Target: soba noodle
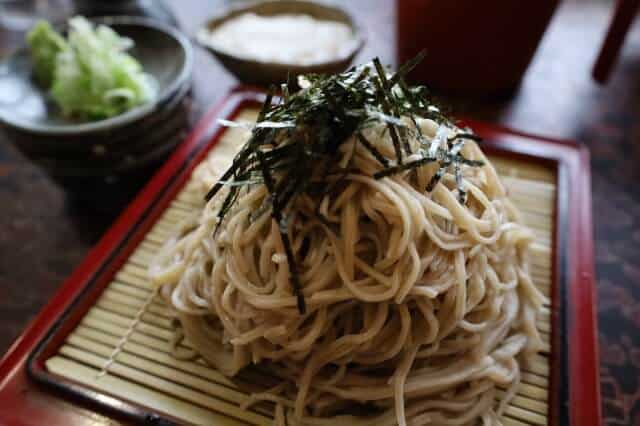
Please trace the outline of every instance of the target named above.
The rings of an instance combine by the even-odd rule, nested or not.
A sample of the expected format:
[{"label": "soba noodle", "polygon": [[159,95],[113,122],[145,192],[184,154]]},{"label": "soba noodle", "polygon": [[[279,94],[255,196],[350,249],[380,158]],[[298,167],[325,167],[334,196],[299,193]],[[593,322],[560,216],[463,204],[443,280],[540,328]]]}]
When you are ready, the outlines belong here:
[{"label": "soba noodle", "polygon": [[[251,402],[268,401],[275,403],[277,424],[322,425],[447,425],[497,425],[520,380],[520,359],[538,351],[542,344],[534,321],[544,299],[531,281],[527,251],[533,238],[509,199],[493,167],[473,141],[467,141],[461,151],[467,159],[484,161],[484,167],[464,167],[461,180],[468,192],[468,201],[461,205],[455,175],[448,171],[431,192],[423,191],[438,167],[436,163],[380,179],[371,177],[381,168],[375,157],[352,137],[340,147],[341,166],[349,169],[347,175],[328,175],[326,184],[336,188],[320,197],[302,193],[289,208],[288,233],[298,266],[307,311],[299,313],[289,279],[290,272],[278,225],[265,207],[268,191],[263,183],[244,187],[218,232],[214,232],[225,190],[214,197],[169,240],[151,267],[151,277],[180,320],[184,333],[199,354],[227,376],[234,376],[251,364],[268,365],[268,372],[277,378],[275,387],[253,395]],[[462,131],[420,118],[417,123],[424,137],[442,144]],[[393,159],[394,147],[383,123],[364,129],[365,137],[385,156]],[[203,193],[224,169],[205,161],[195,175],[203,178]],[[417,149],[415,137],[409,141]]]}]

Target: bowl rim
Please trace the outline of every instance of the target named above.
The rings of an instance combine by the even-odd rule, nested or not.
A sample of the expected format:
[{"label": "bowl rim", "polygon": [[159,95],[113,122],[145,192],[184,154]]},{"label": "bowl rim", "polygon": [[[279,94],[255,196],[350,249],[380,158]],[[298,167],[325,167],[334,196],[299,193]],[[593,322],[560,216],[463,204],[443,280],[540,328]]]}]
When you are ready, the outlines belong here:
[{"label": "bowl rim", "polygon": [[[176,41],[184,53],[185,57],[182,68],[174,80],[161,92],[153,99],[146,103],[131,109],[121,114],[102,120],[72,124],[51,125],[47,124],[38,124],[9,115],[0,113],[0,123],[14,128],[23,132],[50,136],[59,135],[74,135],[111,130],[131,123],[151,113],[177,90],[190,80],[193,67],[193,52],[192,45],[188,37],[177,29],[171,26],[149,18],[134,16],[123,15],[121,16],[104,16],[87,18],[92,22],[108,25],[124,25],[145,27],[168,35]],[[6,64],[17,55],[29,50],[24,46],[0,62]]]},{"label": "bowl rim", "polygon": [[[345,9],[336,4],[329,4],[308,0],[252,0],[228,7],[207,19],[198,29],[195,38],[199,46],[203,47],[219,57],[226,58],[254,66],[267,67],[283,69],[287,69],[297,74],[301,74],[308,73],[320,68],[325,68],[338,66],[346,61],[350,61],[360,52],[364,45],[366,40],[362,29],[355,17]],[[257,6],[266,4],[264,3],[283,3],[287,4],[298,3],[305,3],[320,7],[329,10],[333,10],[345,16],[348,21],[348,25],[352,30],[355,41],[348,54],[340,57],[325,61],[308,64],[298,64],[282,62],[264,61],[239,56],[229,52],[218,49],[205,41],[204,38],[212,23],[229,19],[232,15],[248,11]]]}]

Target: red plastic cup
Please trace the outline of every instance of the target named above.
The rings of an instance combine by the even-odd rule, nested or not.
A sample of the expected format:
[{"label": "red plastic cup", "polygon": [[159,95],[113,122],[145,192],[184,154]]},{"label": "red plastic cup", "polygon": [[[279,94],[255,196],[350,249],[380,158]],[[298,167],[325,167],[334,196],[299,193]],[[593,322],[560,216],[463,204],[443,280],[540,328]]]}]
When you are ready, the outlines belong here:
[{"label": "red plastic cup", "polygon": [[409,79],[449,93],[471,93],[479,95],[490,95],[511,92],[517,88],[560,0],[397,0],[397,27],[398,59],[400,64],[412,58],[425,48],[428,56],[409,74]]}]

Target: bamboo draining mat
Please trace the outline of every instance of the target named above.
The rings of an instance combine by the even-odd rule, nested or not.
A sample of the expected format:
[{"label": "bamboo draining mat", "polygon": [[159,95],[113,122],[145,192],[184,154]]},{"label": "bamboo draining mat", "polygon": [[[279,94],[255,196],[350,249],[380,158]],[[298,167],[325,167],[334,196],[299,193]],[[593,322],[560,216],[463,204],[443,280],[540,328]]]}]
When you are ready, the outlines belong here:
[{"label": "bamboo draining mat", "polygon": [[[187,423],[212,425],[271,424],[270,413],[261,406],[246,411],[239,407],[249,396],[202,360],[178,360],[171,355],[170,342],[173,335],[170,311],[145,277],[150,260],[178,222],[197,209],[200,197],[193,192],[192,180],[178,194],[135,250],[59,350],[57,354],[46,361],[46,367],[52,373],[147,407],[160,413],[166,413]],[[555,172],[544,167],[515,160],[498,157],[492,159],[502,177],[512,199],[522,212],[526,223],[534,230],[536,237],[532,258],[532,273],[535,284],[549,297],[552,277],[552,239],[553,235],[556,181]],[[522,382],[506,413],[503,423],[508,426],[547,425],[550,372],[550,308],[547,304],[539,319],[539,326],[546,344],[545,350],[530,363],[523,366]],[[227,130],[212,155],[243,141],[237,130]],[[254,111],[246,111],[239,119],[252,119]],[[181,350],[189,350],[189,343],[185,342]]]}]

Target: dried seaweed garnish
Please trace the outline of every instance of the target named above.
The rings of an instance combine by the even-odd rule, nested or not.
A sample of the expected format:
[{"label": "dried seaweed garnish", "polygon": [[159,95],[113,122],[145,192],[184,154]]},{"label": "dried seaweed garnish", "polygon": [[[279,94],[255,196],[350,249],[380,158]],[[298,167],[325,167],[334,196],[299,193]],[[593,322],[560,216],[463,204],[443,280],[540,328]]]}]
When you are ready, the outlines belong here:
[{"label": "dried seaweed garnish", "polygon": [[[466,192],[463,187],[462,168],[482,166],[482,162],[462,157],[461,150],[466,140],[478,140],[477,136],[465,131],[434,145],[423,136],[417,121],[418,117],[429,118],[449,129],[456,129],[452,122],[430,98],[426,87],[409,87],[404,80],[405,75],[423,58],[422,54],[403,65],[395,74],[388,74],[376,57],[371,63],[352,68],[344,73],[333,75],[307,75],[301,82],[302,91],[290,93],[291,82],[281,85],[282,97],[274,104],[274,87],[267,94],[256,123],[250,126],[251,136],[234,159],[232,164],[206,195],[207,202],[226,187],[226,192],[217,214],[216,232],[242,192],[252,185],[265,185],[269,194],[257,211],[261,214],[268,212],[278,225],[288,264],[292,291],[297,300],[297,307],[300,313],[306,312],[306,305],[302,290],[296,256],[289,235],[292,203],[301,195],[321,195],[336,190],[351,170],[351,158],[346,165],[340,165],[343,144],[354,134],[351,156],[359,145],[374,157],[382,168],[373,177],[380,179],[399,173],[413,171],[429,163],[438,162],[438,168],[425,190],[431,191],[449,168],[453,166],[460,203],[466,202]],[[392,140],[395,154],[393,158],[386,157],[363,135],[365,129],[379,122],[384,123]],[[319,214],[319,204],[315,209],[316,219],[328,226],[332,226]],[[419,141],[417,149],[412,150],[411,140]],[[246,125],[223,121],[222,124],[231,126]],[[414,159],[417,153],[422,158]],[[404,161],[411,155],[411,161]]]},{"label": "dried seaweed garnish", "polygon": [[357,137],[361,145],[373,155],[379,163],[385,167],[385,168],[389,166],[389,160],[380,153],[364,136],[361,132],[357,132]]},{"label": "dried seaweed garnish", "polygon": [[423,49],[413,58],[404,63],[389,80],[389,84],[392,88],[397,83],[403,84],[403,80],[407,74],[411,71],[425,58],[427,54],[426,50]]},{"label": "dried seaweed garnish", "polygon": [[427,157],[423,157],[423,158],[396,166],[387,168],[380,171],[374,174],[374,178],[379,179],[399,173],[406,170],[414,169],[432,162],[437,161],[436,158]]},{"label": "dried seaweed garnish", "polygon": [[[378,58],[374,58],[373,63],[376,69],[380,83],[381,91],[382,92],[381,103],[384,112],[388,115],[393,111],[394,117],[398,118],[402,115],[399,110],[398,103],[394,101],[394,96],[383,67]],[[394,125],[388,122],[387,124],[395,146],[399,142],[397,141],[398,137]],[[406,135],[403,134],[402,144],[406,154],[409,155],[412,153],[410,145],[406,138]],[[398,162],[401,163],[401,157],[398,157]],[[403,133],[401,127],[399,133]]]},{"label": "dried seaweed garnish", "polygon": [[446,169],[445,167],[440,167],[434,174],[428,183],[425,189],[427,192],[431,192],[435,187],[442,177],[443,176]]},{"label": "dried seaweed garnish", "polygon": [[482,138],[479,136],[472,133],[457,133],[456,135],[448,139],[449,142],[453,142],[456,140],[461,139],[465,139],[472,140],[477,142],[481,142]]}]

